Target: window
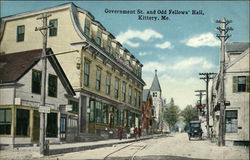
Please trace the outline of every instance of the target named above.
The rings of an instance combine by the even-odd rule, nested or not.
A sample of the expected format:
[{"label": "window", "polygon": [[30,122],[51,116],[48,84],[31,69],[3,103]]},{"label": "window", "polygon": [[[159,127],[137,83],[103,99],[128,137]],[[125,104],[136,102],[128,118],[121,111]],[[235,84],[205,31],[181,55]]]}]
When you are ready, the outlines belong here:
[{"label": "window", "polygon": [[78,114],[78,102],[70,100],[69,99],[68,104],[72,105],[72,110],[73,112],[77,112]]},{"label": "window", "polygon": [[33,70],[32,73],[32,93],[41,94],[41,83],[42,73],[41,71]]},{"label": "window", "polygon": [[100,91],[100,86],[101,88],[100,84],[101,86],[101,69],[99,68],[97,68],[96,73],[96,90],[99,91]]},{"label": "window", "polygon": [[17,116],[16,125],[16,135],[23,136],[28,136],[29,122],[29,110],[19,109],[17,109],[16,116]]},{"label": "window", "polygon": [[118,45],[115,49],[115,56],[114,54],[115,58],[119,58],[119,54],[120,54],[119,50],[119,46]]},{"label": "window", "polygon": [[58,23],[57,19],[54,19],[49,21],[49,25],[54,25],[50,28],[49,29],[49,36],[57,36]]},{"label": "window", "polygon": [[46,136],[49,137],[57,137],[58,130],[57,121],[57,113],[48,113],[47,116],[47,121]]},{"label": "window", "polygon": [[85,25],[84,32],[89,38],[90,36],[90,21],[87,19],[85,19]]},{"label": "window", "polygon": [[60,133],[66,133],[66,117],[61,117],[60,122]]},{"label": "window", "polygon": [[226,128],[226,133],[237,133],[238,124],[238,120],[237,116],[238,118],[237,114],[237,110],[226,110],[225,114]]},{"label": "window", "polygon": [[10,134],[11,132],[11,122],[12,116],[11,109],[9,108],[1,108],[0,111],[0,134]]},{"label": "window", "polygon": [[111,42],[110,38],[108,38],[106,44],[106,50],[109,54],[110,53],[111,47]]},{"label": "window", "polygon": [[17,26],[17,42],[19,42],[24,41],[25,31],[25,26],[23,25],[19,26]]},{"label": "window", "polygon": [[102,35],[100,34],[102,34],[100,30],[97,30],[96,41],[97,44],[101,46]]},{"label": "window", "polygon": [[233,92],[249,92],[250,88],[250,85],[249,76],[234,76],[233,79]]},{"label": "window", "polygon": [[137,91],[135,89],[134,93],[135,91],[134,98],[134,106],[137,106]]},{"label": "window", "polygon": [[133,87],[129,86],[129,104],[132,104],[132,88]]},{"label": "window", "polygon": [[101,103],[99,101],[95,101],[95,113],[96,123],[102,123],[102,117],[101,113],[102,113],[101,107]]},{"label": "window", "polygon": [[109,116],[108,107],[110,107],[106,104],[103,104],[102,107],[102,122],[106,124],[108,124],[108,114]]},{"label": "window", "polygon": [[57,97],[57,76],[49,74],[48,81],[48,96],[53,97]]},{"label": "window", "polygon": [[142,93],[138,92],[138,106],[140,109],[141,105],[141,94]]},{"label": "window", "polygon": [[126,83],[124,81],[122,84],[122,101],[125,102],[126,100]]},{"label": "window", "polygon": [[153,92],[153,97],[157,97],[157,92]]},{"label": "window", "polygon": [[89,82],[90,72],[90,61],[86,59],[84,61],[84,84],[85,86],[89,86]]},{"label": "window", "polygon": [[107,73],[106,78],[106,94],[109,95],[110,94],[111,80],[111,74],[109,73]]},{"label": "window", "polygon": [[114,92],[114,96],[117,100],[119,96],[119,81],[116,77],[115,81]]},{"label": "window", "polygon": [[90,122],[94,122],[95,120],[95,112],[94,114],[95,110],[95,101],[94,100],[90,100],[90,113],[89,118]]}]

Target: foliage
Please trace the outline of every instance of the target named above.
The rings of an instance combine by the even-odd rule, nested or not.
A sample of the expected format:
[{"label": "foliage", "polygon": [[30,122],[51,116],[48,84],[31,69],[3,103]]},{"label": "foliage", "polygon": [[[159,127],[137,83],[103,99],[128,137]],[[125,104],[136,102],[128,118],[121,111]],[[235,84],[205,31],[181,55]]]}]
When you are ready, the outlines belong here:
[{"label": "foliage", "polygon": [[168,106],[165,112],[164,113],[164,119],[168,124],[171,129],[178,121],[180,112],[180,111],[179,107],[174,104],[174,101],[172,97],[171,101]]},{"label": "foliage", "polygon": [[184,118],[184,122],[186,123],[186,127],[190,121],[196,120],[200,119],[198,117],[198,113],[197,108],[192,106],[193,105],[187,105],[185,109],[181,112],[181,116],[185,117]]}]

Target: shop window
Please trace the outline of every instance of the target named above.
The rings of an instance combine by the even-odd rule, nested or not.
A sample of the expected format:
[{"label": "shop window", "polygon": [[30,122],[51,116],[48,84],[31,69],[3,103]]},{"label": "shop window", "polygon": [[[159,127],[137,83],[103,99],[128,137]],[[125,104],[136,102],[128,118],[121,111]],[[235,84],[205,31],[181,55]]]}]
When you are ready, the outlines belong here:
[{"label": "shop window", "polygon": [[225,115],[226,129],[226,133],[237,133],[238,123],[238,121],[237,110],[226,110]]},{"label": "shop window", "polygon": [[17,26],[17,42],[19,42],[24,41],[25,31],[25,26],[23,25],[19,26]]},{"label": "shop window", "polygon": [[103,104],[102,107],[102,121],[104,124],[108,124],[108,114],[109,116],[108,109],[108,105],[107,104]]},{"label": "shop window", "polygon": [[16,122],[16,135],[23,136],[28,136],[29,126],[29,116],[30,118],[29,110],[19,109],[17,109],[16,118],[17,119]]},{"label": "shop window", "polygon": [[58,20],[56,19],[51,20],[49,21],[49,25],[54,25],[50,28],[49,29],[49,36],[57,36],[58,24]]},{"label": "shop window", "polygon": [[96,123],[101,123],[102,122],[101,119],[101,115],[102,117],[101,112],[101,103],[97,101],[95,103],[95,111]]},{"label": "shop window", "polygon": [[41,71],[33,70],[32,71],[32,93],[41,94],[41,83],[42,73]]},{"label": "shop window", "polygon": [[60,133],[66,133],[66,117],[61,117],[60,122]]},{"label": "shop window", "polygon": [[48,81],[48,96],[53,97],[57,97],[57,76],[49,74]]},{"label": "shop window", "polygon": [[47,115],[47,121],[46,136],[49,137],[57,137],[58,132],[57,119],[57,113],[50,113],[48,114]]},{"label": "shop window", "polygon": [[5,134],[9,135],[11,132],[11,122],[12,116],[11,109],[9,108],[1,108],[0,111],[0,134]]},{"label": "shop window", "polygon": [[95,101],[94,100],[90,100],[90,104],[89,102],[90,106],[90,113],[89,118],[90,122],[94,122],[95,120],[95,112],[94,114],[95,110]]}]

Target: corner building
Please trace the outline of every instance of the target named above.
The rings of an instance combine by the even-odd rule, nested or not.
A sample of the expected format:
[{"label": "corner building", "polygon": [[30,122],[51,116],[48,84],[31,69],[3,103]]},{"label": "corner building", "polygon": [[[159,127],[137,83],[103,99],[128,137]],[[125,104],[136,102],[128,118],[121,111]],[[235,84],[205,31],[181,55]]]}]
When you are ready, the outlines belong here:
[{"label": "corner building", "polygon": [[79,135],[91,134],[101,136],[105,138],[114,138],[118,127],[127,127],[129,128],[141,125],[141,111],[142,91],[145,84],[141,77],[142,65],[139,60],[135,58],[132,54],[119,43],[112,34],[107,31],[102,24],[95,20],[94,16],[89,12],[78,7],[72,3],[65,4],[37,11],[33,11],[1,18],[1,24],[0,43],[1,45],[0,54],[5,54],[41,48],[42,44],[42,34],[34,28],[42,26],[42,20],[36,20],[43,13],[49,13],[52,15],[48,19],[48,24],[53,24],[52,28],[48,29],[48,47],[53,49],[54,54],[69,52],[69,53],[58,55],[57,58],[79,99],[78,107],[79,123]]}]

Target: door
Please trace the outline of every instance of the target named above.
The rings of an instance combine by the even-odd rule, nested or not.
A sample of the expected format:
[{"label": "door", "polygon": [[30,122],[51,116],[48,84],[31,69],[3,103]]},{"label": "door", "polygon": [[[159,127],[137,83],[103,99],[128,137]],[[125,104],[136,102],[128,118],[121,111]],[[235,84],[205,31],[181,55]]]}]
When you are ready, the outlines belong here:
[{"label": "door", "polygon": [[39,136],[40,122],[40,116],[39,112],[35,110],[33,116],[33,129],[32,142],[34,143],[38,143],[39,141]]}]

